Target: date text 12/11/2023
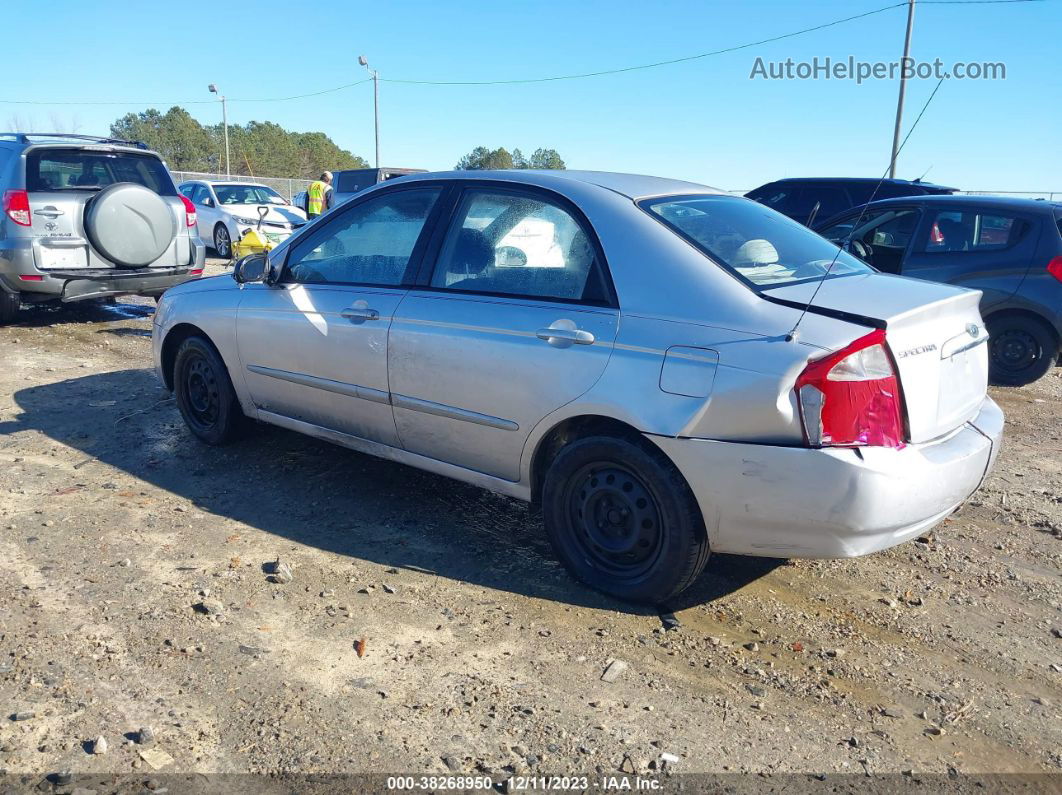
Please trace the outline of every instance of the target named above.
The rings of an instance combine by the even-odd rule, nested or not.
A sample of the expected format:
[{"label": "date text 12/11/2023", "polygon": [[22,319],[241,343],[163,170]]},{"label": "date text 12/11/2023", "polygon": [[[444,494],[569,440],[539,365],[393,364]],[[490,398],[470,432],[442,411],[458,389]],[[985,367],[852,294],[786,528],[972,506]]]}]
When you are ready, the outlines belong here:
[{"label": "date text 12/11/2023", "polygon": [[[526,791],[584,792],[593,790],[608,791],[659,791],[662,787],[662,782],[655,778],[644,778],[640,776],[612,775],[595,778],[578,776],[511,776],[505,780],[505,792]],[[494,781],[486,776],[445,776],[394,776],[387,779],[387,790],[439,791],[450,790],[491,792],[494,788]]]}]

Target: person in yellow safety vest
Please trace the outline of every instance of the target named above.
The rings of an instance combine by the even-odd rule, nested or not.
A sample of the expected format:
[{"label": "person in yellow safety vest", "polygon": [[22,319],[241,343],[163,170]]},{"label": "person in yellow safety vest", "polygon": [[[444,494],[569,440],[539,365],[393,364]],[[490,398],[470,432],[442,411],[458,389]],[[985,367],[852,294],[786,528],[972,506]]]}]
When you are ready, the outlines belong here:
[{"label": "person in yellow safety vest", "polygon": [[307,216],[311,220],[326,212],[331,206],[333,191],[331,184],[333,180],[332,172],[324,171],[319,179],[311,183],[307,192]]}]

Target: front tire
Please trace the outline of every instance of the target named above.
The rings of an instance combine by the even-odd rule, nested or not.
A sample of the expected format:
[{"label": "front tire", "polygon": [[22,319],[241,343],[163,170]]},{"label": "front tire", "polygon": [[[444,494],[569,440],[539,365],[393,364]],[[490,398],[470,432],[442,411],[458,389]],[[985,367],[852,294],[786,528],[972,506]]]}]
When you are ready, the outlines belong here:
[{"label": "front tire", "polygon": [[203,337],[191,336],[182,343],[176,356],[173,382],[178,409],[189,428],[202,442],[218,447],[236,439],[243,429],[245,420],[223,361],[213,345]]},{"label": "front tire", "polygon": [[231,236],[226,225],[218,223],[215,228],[213,236],[214,240],[214,248],[219,258],[228,259],[232,258],[232,247]]},{"label": "front tire", "polygon": [[662,454],[625,439],[601,436],[581,439],[563,448],[553,461],[544,479],[542,504],[546,531],[559,559],[574,576],[591,587],[624,600],[659,605],[691,585],[707,563],[710,548],[702,519],[692,492],[674,465]]},{"label": "front tire", "polygon": [[997,319],[989,319],[986,325],[990,334],[989,351],[989,379],[993,384],[1011,386],[1023,386],[1037,380],[1046,374],[1057,362],[1059,342],[1049,325],[1035,318],[1019,315],[1005,315]]}]

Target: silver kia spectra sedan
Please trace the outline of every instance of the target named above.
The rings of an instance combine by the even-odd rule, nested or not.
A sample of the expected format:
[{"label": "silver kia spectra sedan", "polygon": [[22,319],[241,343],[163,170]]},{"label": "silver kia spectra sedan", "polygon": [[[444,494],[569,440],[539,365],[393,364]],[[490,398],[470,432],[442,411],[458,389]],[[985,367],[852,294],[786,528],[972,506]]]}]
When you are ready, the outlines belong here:
[{"label": "silver kia spectra sedan", "polygon": [[978,488],[998,453],[1004,417],[986,393],[987,341],[976,292],[879,273],[799,224],[753,201],[682,181],[621,174],[563,171],[421,173],[375,187],[303,228],[267,255],[244,257],[231,274],[187,283],[165,292],[154,319],[154,364],[193,433],[210,445],[230,441],[252,418],[448,476],[540,505],[551,544],[572,574],[594,587],[624,599],[660,603],[693,583],[712,551],[778,557],[845,557],[862,555],[906,541],[945,518]]}]

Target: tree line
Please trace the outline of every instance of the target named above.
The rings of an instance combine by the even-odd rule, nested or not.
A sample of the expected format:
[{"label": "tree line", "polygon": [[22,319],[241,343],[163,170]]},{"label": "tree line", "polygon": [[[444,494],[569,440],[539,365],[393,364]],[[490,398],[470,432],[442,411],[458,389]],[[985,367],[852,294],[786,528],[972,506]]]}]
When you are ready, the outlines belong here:
[{"label": "tree line", "polygon": [[[369,165],[363,158],[341,148],[322,132],[300,133],[286,130],[273,122],[251,121],[244,125],[230,124],[228,130],[232,174],[307,179],[316,178],[325,170],[365,168]],[[172,170],[224,173],[224,125],[203,125],[181,107],[174,106],[164,114],[155,109],[125,115],[111,124],[110,133],[115,138],[142,141],[150,148],[160,153]]]},{"label": "tree line", "polygon": [[[244,125],[229,124],[230,171],[235,175],[308,179],[316,178],[325,170],[368,168],[369,164],[364,158],[341,148],[322,132],[300,133],[287,130],[275,123],[252,121]],[[141,141],[153,150],[159,152],[172,170],[212,173],[225,173],[223,124],[203,125],[181,107],[175,106],[164,113],[154,109],[128,114],[116,120],[110,127],[110,135],[116,138]],[[479,145],[459,160],[455,167],[459,170],[504,169],[563,169],[567,166],[555,149],[540,148],[526,158],[518,148],[510,152],[503,147],[492,149]],[[419,167],[419,163],[402,163],[406,167]]]}]

